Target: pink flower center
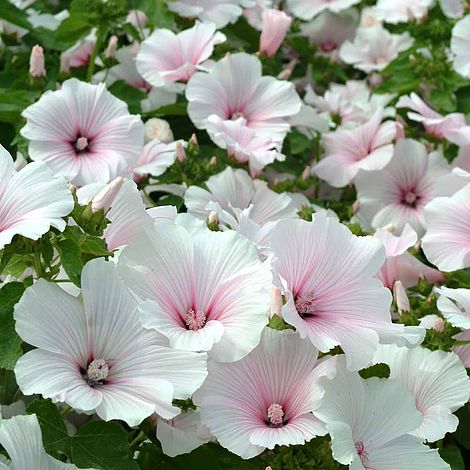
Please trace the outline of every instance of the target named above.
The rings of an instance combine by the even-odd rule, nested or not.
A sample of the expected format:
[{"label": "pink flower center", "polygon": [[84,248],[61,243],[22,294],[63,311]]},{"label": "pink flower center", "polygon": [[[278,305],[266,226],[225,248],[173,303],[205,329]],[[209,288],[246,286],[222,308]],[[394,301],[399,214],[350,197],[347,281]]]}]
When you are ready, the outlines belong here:
[{"label": "pink flower center", "polygon": [[356,451],[360,459],[363,464],[368,460],[368,454],[365,449],[363,442],[356,442],[355,445]]},{"label": "pink flower center", "polygon": [[240,118],[244,118],[244,117],[243,113],[242,113],[238,111],[233,113],[232,112],[231,119],[232,120],[236,120]]},{"label": "pink flower center", "polygon": [[82,136],[81,136],[76,140],[74,145],[77,151],[80,152],[84,151],[88,146],[89,143],[87,138]]},{"label": "pink flower center", "polygon": [[206,315],[204,311],[198,310],[197,311],[190,309],[186,314],[184,319],[188,329],[193,330],[198,330],[204,327],[206,320]]},{"label": "pink flower center", "polygon": [[95,359],[89,364],[86,372],[85,379],[90,386],[94,386],[103,384],[103,382],[107,379],[109,372],[109,367],[104,359]]},{"label": "pink flower center", "polygon": [[314,294],[311,292],[297,297],[295,301],[295,306],[299,314],[303,318],[314,316],[315,312]]},{"label": "pink flower center", "polygon": [[279,403],[274,403],[269,406],[267,410],[267,422],[273,427],[279,427],[283,425],[284,423],[284,413],[282,405],[278,404]]},{"label": "pink flower center", "polygon": [[418,197],[415,192],[410,190],[405,193],[402,198],[402,203],[412,207],[415,207],[418,199]]},{"label": "pink flower center", "polygon": [[332,41],[326,41],[322,43],[320,47],[323,52],[330,52],[337,49],[338,48],[338,44],[336,42]]}]

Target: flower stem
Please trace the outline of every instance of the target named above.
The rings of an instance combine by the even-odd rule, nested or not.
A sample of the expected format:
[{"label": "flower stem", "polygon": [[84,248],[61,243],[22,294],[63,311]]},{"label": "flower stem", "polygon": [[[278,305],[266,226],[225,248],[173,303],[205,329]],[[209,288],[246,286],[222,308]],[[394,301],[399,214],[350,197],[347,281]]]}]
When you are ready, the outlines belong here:
[{"label": "flower stem", "polygon": [[89,60],[89,62],[86,77],[86,81],[89,82],[91,81],[93,75],[95,64],[95,62],[98,52],[102,46],[103,40],[105,36],[104,32],[100,29],[98,29],[96,37],[96,42],[92,52],[92,54]]}]

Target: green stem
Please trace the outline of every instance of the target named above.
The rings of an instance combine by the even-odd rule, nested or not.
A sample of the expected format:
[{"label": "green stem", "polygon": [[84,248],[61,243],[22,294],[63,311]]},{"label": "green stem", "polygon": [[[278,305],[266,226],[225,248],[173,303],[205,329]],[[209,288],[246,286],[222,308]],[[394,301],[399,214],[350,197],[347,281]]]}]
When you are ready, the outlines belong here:
[{"label": "green stem", "polygon": [[73,410],[72,407],[71,407],[67,405],[61,412],[61,414],[63,417],[70,413]]},{"label": "green stem", "polygon": [[140,433],[129,445],[130,448],[134,447],[134,446],[142,441],[146,438],[146,435],[142,432],[140,432]]},{"label": "green stem", "polygon": [[98,29],[96,37],[96,42],[91,56],[89,62],[86,77],[86,82],[90,82],[93,75],[95,65],[95,61],[99,50],[100,50],[105,36],[104,32],[100,29]]}]

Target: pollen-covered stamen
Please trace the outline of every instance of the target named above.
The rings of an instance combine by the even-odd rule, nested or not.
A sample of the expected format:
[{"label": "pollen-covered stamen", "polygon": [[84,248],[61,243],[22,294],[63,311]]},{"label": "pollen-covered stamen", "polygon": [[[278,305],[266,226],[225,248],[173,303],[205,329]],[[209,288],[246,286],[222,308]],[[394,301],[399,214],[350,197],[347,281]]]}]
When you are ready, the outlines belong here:
[{"label": "pollen-covered stamen", "polygon": [[283,425],[284,421],[284,416],[285,414],[282,405],[281,405],[277,403],[273,403],[268,407],[267,412],[267,423],[274,427],[279,427]]},{"label": "pollen-covered stamen", "polygon": [[233,112],[231,116],[231,120],[236,120],[240,118],[243,118],[244,117],[243,113],[239,112]]},{"label": "pollen-covered stamen", "polygon": [[356,442],[355,445],[356,451],[360,459],[363,464],[368,460],[368,454],[365,449],[363,442]]},{"label": "pollen-covered stamen", "polygon": [[103,383],[107,379],[109,372],[109,367],[107,363],[106,363],[104,359],[94,359],[89,365],[87,369],[86,375],[86,379],[87,383],[91,386],[99,385]]},{"label": "pollen-covered stamen", "polygon": [[295,301],[295,306],[299,314],[303,318],[310,317],[315,314],[315,307],[314,296],[312,292],[301,295],[298,296]]},{"label": "pollen-covered stamen", "polygon": [[410,206],[415,206],[418,198],[414,191],[408,191],[404,194],[403,199],[403,203],[404,203]]},{"label": "pollen-covered stamen", "polygon": [[204,311],[198,310],[197,311],[190,309],[186,314],[184,319],[188,329],[193,330],[198,330],[204,327],[206,320],[206,315]]},{"label": "pollen-covered stamen", "polygon": [[87,138],[82,136],[75,141],[74,145],[75,149],[79,152],[83,152],[88,147],[89,143]]}]

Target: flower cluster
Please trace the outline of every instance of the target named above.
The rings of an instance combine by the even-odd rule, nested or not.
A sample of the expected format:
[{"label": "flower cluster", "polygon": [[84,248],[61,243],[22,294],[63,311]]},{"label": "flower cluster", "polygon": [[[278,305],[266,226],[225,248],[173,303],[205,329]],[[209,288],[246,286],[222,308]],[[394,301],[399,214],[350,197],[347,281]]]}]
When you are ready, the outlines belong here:
[{"label": "flower cluster", "polygon": [[161,1],[91,0],[54,1],[4,0],[0,19],[0,467],[21,470],[89,469],[220,468],[399,470],[468,468],[470,446],[466,432],[470,421],[470,243],[470,7],[462,0],[183,0]]}]

